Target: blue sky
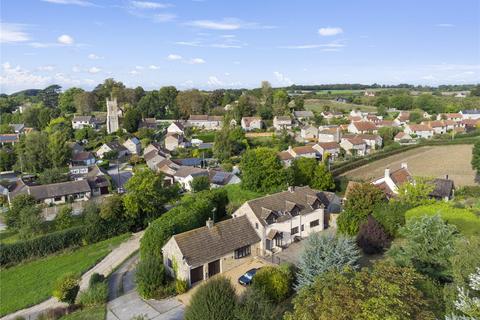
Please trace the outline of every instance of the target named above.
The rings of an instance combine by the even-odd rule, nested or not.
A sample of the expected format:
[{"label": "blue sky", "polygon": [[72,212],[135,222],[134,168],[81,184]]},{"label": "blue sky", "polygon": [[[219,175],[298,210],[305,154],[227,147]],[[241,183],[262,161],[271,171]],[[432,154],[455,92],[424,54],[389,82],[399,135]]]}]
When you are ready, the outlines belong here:
[{"label": "blue sky", "polygon": [[480,82],[480,5],[478,0],[435,1],[431,0],[418,0],[386,1],[382,0],[318,1],[245,0],[241,1],[197,0],[174,1],[86,0],[1,0],[1,56],[0,91],[8,93],[27,88],[42,88],[55,82],[65,87],[77,86],[90,88],[110,76],[130,86],[143,85],[147,90],[165,85],[174,85],[180,88],[257,87],[262,80],[269,80],[273,85],[339,83],[379,83],[383,84],[410,83],[416,84],[473,83]]}]

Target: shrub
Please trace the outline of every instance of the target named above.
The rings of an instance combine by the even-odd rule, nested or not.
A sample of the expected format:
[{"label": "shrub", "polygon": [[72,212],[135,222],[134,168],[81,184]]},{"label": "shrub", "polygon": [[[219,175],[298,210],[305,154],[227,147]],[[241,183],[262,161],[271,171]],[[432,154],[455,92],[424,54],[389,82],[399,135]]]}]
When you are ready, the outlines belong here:
[{"label": "shrub", "polygon": [[398,229],[405,225],[406,218],[405,217],[405,213],[411,208],[409,205],[396,201],[390,201],[387,205],[383,204],[376,207],[372,214],[373,218],[379,223],[380,223],[387,233],[392,237],[396,237],[398,234]]},{"label": "shrub", "polygon": [[60,301],[65,302],[69,304],[73,304],[79,289],[79,277],[72,273],[67,273],[58,279],[54,287],[53,296],[57,298]]},{"label": "shrub", "polygon": [[105,276],[98,273],[93,273],[90,278],[89,281],[89,287],[91,287],[95,285],[96,284],[101,283],[105,281]]},{"label": "shrub", "polygon": [[210,184],[209,177],[207,176],[197,176],[199,177],[194,177],[191,183],[191,187],[193,192],[198,192],[211,189],[210,188]]},{"label": "shrub", "polygon": [[182,294],[188,291],[188,284],[186,280],[178,279],[176,279],[175,282],[175,290],[177,294]]},{"label": "shrub", "polygon": [[288,270],[288,269],[270,266],[268,266],[260,269],[255,275],[253,279],[252,286],[253,289],[262,293],[267,298],[276,302],[280,302],[286,299],[289,295],[291,291],[292,281],[292,277]]},{"label": "shrub", "polygon": [[274,310],[275,312],[275,304],[270,300],[262,293],[250,287],[244,293],[240,298],[237,306],[235,310],[235,316],[237,320],[271,320],[275,319]]},{"label": "shrub", "polygon": [[74,222],[74,218],[72,216],[72,207],[68,205],[62,207],[55,218],[55,226],[57,230],[61,230],[66,229],[72,227]]},{"label": "shrub", "polygon": [[79,298],[79,302],[82,306],[89,307],[98,306],[102,305],[107,301],[108,291],[108,287],[106,283],[96,283],[87,290],[80,293]]},{"label": "shrub", "polygon": [[391,238],[387,234],[382,226],[371,216],[369,216],[366,222],[361,225],[359,232],[356,239],[357,244],[366,254],[370,254],[381,253],[385,248],[389,247],[391,242]]},{"label": "shrub", "polygon": [[235,320],[234,312],[236,300],[235,290],[229,280],[223,277],[216,277],[201,285],[191,298],[190,305],[187,306],[185,312],[185,320]]},{"label": "shrub", "polygon": [[146,256],[148,257],[143,257],[138,265],[135,277],[135,279],[137,286],[137,290],[141,296],[148,299],[149,298],[157,297],[159,294],[163,285],[165,285],[166,281],[165,269],[162,261],[160,257],[154,256]]}]

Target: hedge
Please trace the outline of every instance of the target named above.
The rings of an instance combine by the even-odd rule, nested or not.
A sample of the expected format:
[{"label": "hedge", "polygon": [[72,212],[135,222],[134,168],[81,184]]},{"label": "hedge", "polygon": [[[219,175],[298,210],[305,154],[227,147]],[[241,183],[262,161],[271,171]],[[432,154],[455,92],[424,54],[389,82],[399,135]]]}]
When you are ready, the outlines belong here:
[{"label": "hedge", "polygon": [[51,233],[27,240],[8,244],[0,244],[0,266],[4,267],[18,263],[25,260],[44,256],[68,248],[82,245],[85,229],[83,226],[79,226]]},{"label": "hedge", "polygon": [[449,145],[466,144],[473,144],[480,139],[476,136],[475,137],[459,138],[452,140],[426,140],[420,143],[412,145],[397,147],[391,150],[378,152],[362,158],[350,160],[331,167],[331,171],[334,176],[337,176],[351,170],[362,166],[378,160],[383,159],[396,154],[413,149],[425,146]]},{"label": "hedge", "polygon": [[146,230],[141,242],[140,252],[142,259],[151,255],[158,257],[162,257],[161,249],[171,236],[197,228],[204,226],[207,219],[213,216],[213,211],[215,207],[215,220],[217,221],[225,216],[225,208],[228,202],[227,191],[221,188],[206,191],[202,191],[192,195],[188,195],[184,196],[178,205],[164,214],[160,217],[152,222]]}]

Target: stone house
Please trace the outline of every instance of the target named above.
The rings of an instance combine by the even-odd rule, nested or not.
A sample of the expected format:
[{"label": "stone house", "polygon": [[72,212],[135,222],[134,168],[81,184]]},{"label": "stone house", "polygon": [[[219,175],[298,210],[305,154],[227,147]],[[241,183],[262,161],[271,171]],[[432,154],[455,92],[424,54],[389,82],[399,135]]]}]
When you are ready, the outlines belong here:
[{"label": "stone house", "polygon": [[244,131],[249,131],[262,129],[263,125],[263,122],[261,118],[259,117],[242,117],[241,122],[241,126]]},{"label": "stone house", "polygon": [[309,125],[308,125],[301,128],[301,138],[305,140],[315,140],[315,142],[318,138],[319,131],[317,127]]},{"label": "stone house", "polygon": [[137,137],[133,137],[131,138],[130,138],[123,143],[123,146],[127,149],[129,154],[141,155],[141,144]]},{"label": "stone house", "polygon": [[291,130],[292,128],[292,120],[290,116],[275,116],[273,120],[273,125],[274,129],[278,131],[283,130]]},{"label": "stone house", "polygon": [[353,137],[351,138],[342,138],[340,144],[341,147],[347,154],[352,155],[365,156],[367,153],[367,146],[364,140],[358,137]]},{"label": "stone house", "polygon": [[74,116],[72,120],[72,128],[75,129],[83,129],[84,127],[88,127],[95,128],[95,123],[92,116]]}]

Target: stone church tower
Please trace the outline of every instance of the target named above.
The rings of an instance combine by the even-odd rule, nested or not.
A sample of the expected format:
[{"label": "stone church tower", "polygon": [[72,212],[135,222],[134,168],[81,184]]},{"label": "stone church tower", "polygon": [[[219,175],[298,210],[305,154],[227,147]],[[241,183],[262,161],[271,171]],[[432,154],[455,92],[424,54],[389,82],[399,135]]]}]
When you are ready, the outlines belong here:
[{"label": "stone church tower", "polygon": [[113,100],[109,100],[108,97],[106,101],[107,109],[107,130],[108,134],[116,132],[119,128],[119,111],[116,98],[113,98]]}]

